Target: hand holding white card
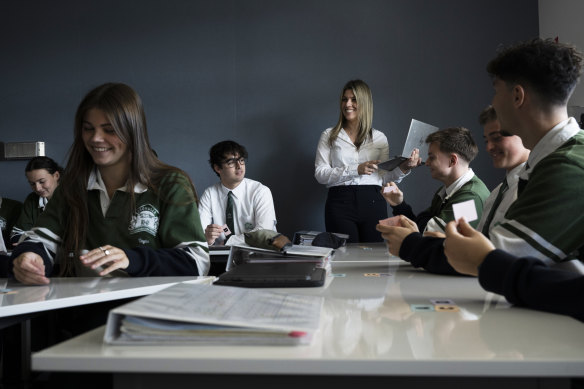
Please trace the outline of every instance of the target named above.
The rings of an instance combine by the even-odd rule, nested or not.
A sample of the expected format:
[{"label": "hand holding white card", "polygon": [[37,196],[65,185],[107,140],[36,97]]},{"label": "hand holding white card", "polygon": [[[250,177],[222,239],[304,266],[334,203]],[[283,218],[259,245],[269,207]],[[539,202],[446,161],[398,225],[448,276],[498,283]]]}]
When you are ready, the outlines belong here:
[{"label": "hand holding white card", "polygon": [[454,204],[452,205],[454,216],[454,220],[457,221],[461,218],[465,219],[467,223],[469,223],[479,218],[478,217],[476,209],[474,200],[471,199],[463,202]]}]

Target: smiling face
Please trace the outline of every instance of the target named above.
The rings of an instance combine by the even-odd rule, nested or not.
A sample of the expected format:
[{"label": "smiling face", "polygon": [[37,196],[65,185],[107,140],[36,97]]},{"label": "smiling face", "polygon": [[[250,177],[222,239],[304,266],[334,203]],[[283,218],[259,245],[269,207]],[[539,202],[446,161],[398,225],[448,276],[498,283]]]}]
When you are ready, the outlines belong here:
[{"label": "smiling face", "polygon": [[517,136],[503,136],[501,133],[501,127],[497,119],[484,124],[484,137],[486,145],[486,149],[493,162],[493,166],[497,168],[506,169],[508,172],[517,166],[527,160],[529,152],[523,145],[521,139]]},{"label": "smiling face", "polygon": [[358,105],[356,97],[351,89],[344,90],[343,96],[341,100],[341,109],[344,117],[347,122],[358,122],[359,116]]},{"label": "smiling face", "polygon": [[38,196],[49,199],[52,197],[54,191],[58,185],[58,181],[60,177],[60,173],[57,171],[53,174],[49,173],[46,169],[36,169],[31,171],[25,172],[28,182],[32,189]]},{"label": "smiling face", "polygon": [[97,108],[93,108],[88,110],[83,119],[82,128],[82,138],[86,149],[91,156],[95,164],[100,168],[110,168],[114,167],[127,168],[130,164],[130,153],[126,145],[119,137],[103,111]]},{"label": "smiling face", "polygon": [[429,144],[428,153],[428,157],[425,163],[430,170],[431,177],[435,179],[443,182],[449,177],[451,164],[451,160],[449,154],[445,153],[440,150],[437,142],[433,142]]}]

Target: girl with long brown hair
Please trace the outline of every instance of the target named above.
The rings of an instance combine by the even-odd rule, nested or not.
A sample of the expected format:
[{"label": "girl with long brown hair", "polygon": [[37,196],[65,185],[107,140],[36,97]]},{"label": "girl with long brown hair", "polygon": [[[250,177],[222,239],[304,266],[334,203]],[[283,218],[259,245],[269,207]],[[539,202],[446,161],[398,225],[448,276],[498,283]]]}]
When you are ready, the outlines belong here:
[{"label": "girl with long brown hair", "polygon": [[25,233],[27,238],[18,245],[13,254],[13,273],[20,282],[30,284],[47,284],[51,275],[68,276],[98,276],[115,275],[148,276],[205,275],[209,268],[208,250],[198,213],[196,191],[188,175],[179,169],[162,163],[156,156],[149,143],[145,116],[140,97],[131,87],[120,83],[108,83],[91,90],[79,105],[75,118],[74,142],[70,150],[65,174],[49,205],[32,230]]}]

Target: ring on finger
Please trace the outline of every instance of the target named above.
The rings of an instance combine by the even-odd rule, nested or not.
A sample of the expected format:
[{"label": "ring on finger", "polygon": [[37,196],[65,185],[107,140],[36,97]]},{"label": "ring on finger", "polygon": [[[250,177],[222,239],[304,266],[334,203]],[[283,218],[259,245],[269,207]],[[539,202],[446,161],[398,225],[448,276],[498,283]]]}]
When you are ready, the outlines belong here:
[{"label": "ring on finger", "polygon": [[106,249],[107,250],[103,250],[103,251],[106,257],[107,256],[110,254],[110,251]]}]

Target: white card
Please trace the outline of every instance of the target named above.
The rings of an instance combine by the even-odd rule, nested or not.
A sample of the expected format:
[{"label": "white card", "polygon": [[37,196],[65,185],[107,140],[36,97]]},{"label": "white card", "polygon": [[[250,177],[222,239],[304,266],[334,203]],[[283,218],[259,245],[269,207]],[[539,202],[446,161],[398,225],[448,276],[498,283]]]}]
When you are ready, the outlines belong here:
[{"label": "white card", "polygon": [[387,193],[396,192],[396,186],[385,186],[383,189],[383,193]]},{"label": "white card", "polygon": [[477,219],[478,219],[477,213],[474,200],[471,199],[457,204],[453,204],[452,209],[453,207],[454,218],[457,222],[460,218],[464,218],[467,223],[469,223]]}]

